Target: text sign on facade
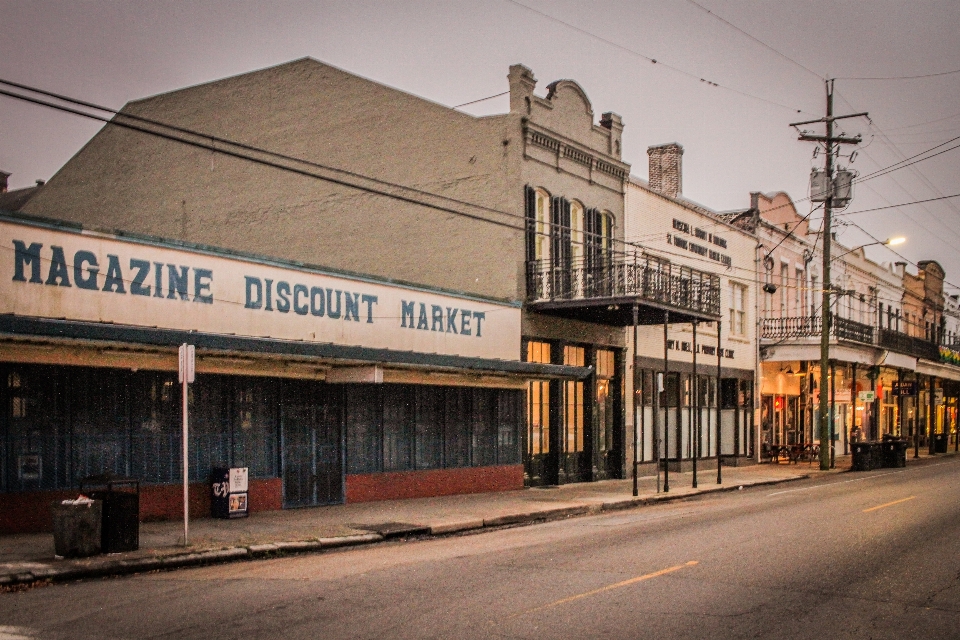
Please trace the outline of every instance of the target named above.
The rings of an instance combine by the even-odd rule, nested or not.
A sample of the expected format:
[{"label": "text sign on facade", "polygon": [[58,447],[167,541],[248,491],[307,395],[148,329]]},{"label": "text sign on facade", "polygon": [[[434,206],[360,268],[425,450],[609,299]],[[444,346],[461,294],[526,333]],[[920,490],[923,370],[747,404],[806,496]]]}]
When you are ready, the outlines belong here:
[{"label": "text sign on facade", "polygon": [[0,219],[0,246],[7,247],[0,272],[0,313],[266,338],[517,361],[520,351],[520,307],[484,300],[306,269],[122,239],[107,235],[70,231]]},{"label": "text sign on facade", "polygon": [[892,384],[892,395],[898,397],[914,396],[917,395],[917,383],[914,381],[894,381]]}]

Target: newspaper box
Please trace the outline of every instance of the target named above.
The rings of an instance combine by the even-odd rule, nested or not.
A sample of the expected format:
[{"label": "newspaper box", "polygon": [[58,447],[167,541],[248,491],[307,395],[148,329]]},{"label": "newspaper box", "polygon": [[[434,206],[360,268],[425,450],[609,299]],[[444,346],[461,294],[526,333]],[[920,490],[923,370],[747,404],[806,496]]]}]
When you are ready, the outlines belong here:
[{"label": "newspaper box", "polygon": [[213,517],[224,518],[236,518],[248,516],[248,468],[213,468],[211,483],[211,511]]}]

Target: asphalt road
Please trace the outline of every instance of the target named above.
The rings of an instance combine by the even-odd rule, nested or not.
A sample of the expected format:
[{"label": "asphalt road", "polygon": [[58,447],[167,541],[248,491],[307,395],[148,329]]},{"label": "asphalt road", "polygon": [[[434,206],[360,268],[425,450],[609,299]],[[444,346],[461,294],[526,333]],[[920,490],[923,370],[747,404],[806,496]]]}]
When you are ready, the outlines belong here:
[{"label": "asphalt road", "polygon": [[622,512],[441,539],[397,542],[350,550],[45,587],[0,595],[0,638],[724,638],[960,638],[960,460],[950,458],[907,469],[836,475],[770,487],[761,487]]}]

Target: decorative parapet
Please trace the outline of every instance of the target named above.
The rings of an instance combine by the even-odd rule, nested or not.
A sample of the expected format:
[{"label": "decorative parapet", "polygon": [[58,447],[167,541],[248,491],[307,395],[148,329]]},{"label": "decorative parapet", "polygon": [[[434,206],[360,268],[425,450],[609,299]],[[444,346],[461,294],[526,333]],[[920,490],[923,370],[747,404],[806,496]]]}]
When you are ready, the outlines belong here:
[{"label": "decorative parapet", "polygon": [[526,144],[539,147],[584,166],[594,171],[606,174],[622,181],[629,177],[629,165],[621,164],[610,158],[604,159],[598,154],[584,147],[548,134],[528,126],[526,133]]}]

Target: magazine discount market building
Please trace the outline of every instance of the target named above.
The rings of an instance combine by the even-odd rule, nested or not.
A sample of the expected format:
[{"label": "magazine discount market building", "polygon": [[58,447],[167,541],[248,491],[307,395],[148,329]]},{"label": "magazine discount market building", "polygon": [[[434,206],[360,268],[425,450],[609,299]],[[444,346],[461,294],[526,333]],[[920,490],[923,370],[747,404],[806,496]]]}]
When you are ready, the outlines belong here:
[{"label": "magazine discount market building", "polygon": [[193,513],[209,512],[207,478],[213,467],[249,467],[251,506],[253,510],[523,487],[521,440],[524,383],[529,377],[578,379],[590,374],[587,368],[519,362],[520,306],[199,247],[91,231],[67,225],[0,216],[2,258],[0,326],[5,416],[0,498],[3,532],[45,529],[50,501],[73,493],[78,479],[105,471],[139,478],[144,485],[141,512],[143,519],[177,517],[181,511],[181,394],[177,378],[177,345],[188,342],[197,348],[197,377],[190,389],[189,467]]}]

